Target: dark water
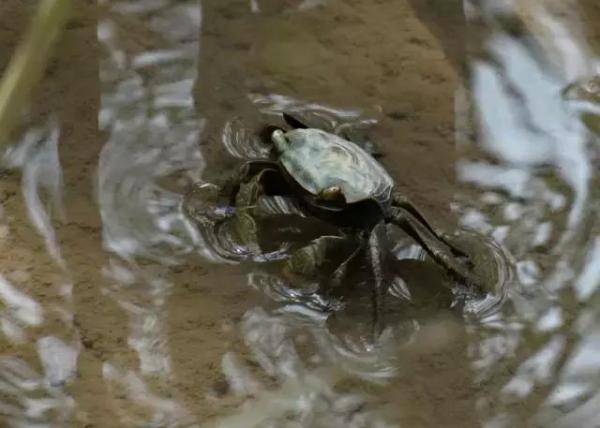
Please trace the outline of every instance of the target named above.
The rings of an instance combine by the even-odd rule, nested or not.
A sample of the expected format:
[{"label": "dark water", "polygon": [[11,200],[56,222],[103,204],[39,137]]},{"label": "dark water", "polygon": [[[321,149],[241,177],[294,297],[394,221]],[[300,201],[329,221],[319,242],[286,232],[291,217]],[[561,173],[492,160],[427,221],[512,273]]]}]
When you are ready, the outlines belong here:
[{"label": "dark water", "polygon": [[[600,95],[598,48],[600,8],[592,1],[525,2],[413,0],[379,1],[141,1],[80,3],[19,130],[8,143],[0,174],[0,420],[8,427],[514,427],[592,427],[598,425],[598,287],[600,283],[599,167]],[[266,148],[256,133],[267,123],[277,123],[283,110],[316,116],[325,127],[348,126],[367,133],[384,155],[381,160],[401,191],[441,230],[458,233],[491,285],[486,299],[468,299],[464,309],[448,308],[454,298],[443,285],[448,279],[404,233],[393,232],[392,250],[400,261],[386,298],[388,328],[375,344],[371,340],[371,279],[360,271],[346,281],[360,284],[332,300],[314,292],[319,283],[290,284],[277,264],[320,227],[298,216],[262,225],[271,262],[251,254],[234,224],[215,231],[211,200],[215,187],[244,159],[265,156]],[[0,68],[7,63],[34,3],[5,0],[0,7]],[[295,210],[288,200],[266,199],[260,203],[266,212]],[[199,215],[191,219],[184,210],[192,187]]]}]

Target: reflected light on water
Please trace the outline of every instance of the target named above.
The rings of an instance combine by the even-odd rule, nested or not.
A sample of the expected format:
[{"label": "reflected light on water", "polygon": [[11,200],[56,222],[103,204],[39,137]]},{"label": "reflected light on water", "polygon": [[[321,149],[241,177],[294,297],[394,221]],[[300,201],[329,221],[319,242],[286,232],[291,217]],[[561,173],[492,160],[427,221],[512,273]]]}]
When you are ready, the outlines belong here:
[{"label": "reflected light on water", "polygon": [[[268,388],[252,375],[250,370],[234,354],[226,354],[223,358],[223,368],[233,393],[251,398],[236,414],[222,418],[213,426],[225,428],[232,428],[252,426],[277,426],[360,427],[364,426],[381,427],[392,427],[364,407],[368,399],[361,394],[341,394],[333,390],[331,384],[344,377],[343,372],[347,370],[353,373],[361,365],[373,375],[373,368],[379,363],[372,354],[362,358],[357,355],[352,356],[342,348],[321,349],[321,355],[327,355],[338,368],[319,368],[303,362],[298,353],[297,346],[305,346],[304,341],[298,341],[298,334],[306,324],[285,316],[272,316],[257,308],[245,314],[241,327],[245,342],[252,352],[256,361],[265,372],[279,381],[276,389]],[[323,345],[330,347],[332,342],[320,336],[323,329],[313,329],[314,337],[319,347]],[[393,376],[393,369],[389,368],[379,375],[385,379]]]},{"label": "reflected light on water", "polygon": [[[59,116],[27,129],[1,160],[4,168],[19,172],[24,212],[46,247],[38,256],[16,251],[0,276],[0,341],[7,349],[0,358],[0,425],[14,427],[88,426],[96,408],[111,412],[111,424],[129,427],[361,427],[426,426],[449,415],[470,418],[466,426],[506,427],[515,426],[573,427],[598,425],[600,327],[597,306],[600,281],[599,165],[600,155],[600,62],[587,42],[576,13],[558,14],[550,3],[482,0],[466,2],[465,15],[470,29],[482,24],[488,33],[472,37],[469,73],[456,97],[457,177],[462,186],[451,202],[462,225],[482,238],[475,259],[482,268],[491,267],[495,286],[485,298],[464,303],[464,311],[417,315],[410,280],[396,275],[386,297],[392,320],[376,343],[371,337],[369,280],[357,281],[357,298],[321,295],[319,278],[296,283],[279,270],[299,244],[304,227],[318,229],[291,197],[261,195],[251,207],[261,226],[281,239],[258,255],[235,216],[246,208],[219,201],[219,183],[206,173],[210,166],[224,175],[234,161],[269,158],[271,150],[254,129],[258,122],[279,125],[284,111],[310,118],[332,133],[362,133],[395,122],[400,133],[410,130],[411,116],[400,111],[387,118],[363,105],[338,106],[257,85],[235,94],[234,102],[198,110],[200,72],[201,34],[239,67],[253,67],[235,57],[254,50],[253,42],[228,44],[231,28],[204,29],[203,7],[215,8],[221,22],[289,24],[281,33],[291,38],[293,17],[320,13],[334,3],[312,0],[275,3],[264,0],[217,3],[161,0],[103,1],[96,31],[98,46],[98,124],[102,146],[91,170],[101,228],[85,227],[63,241],[59,223],[69,221],[69,206],[63,208],[64,172],[58,157],[64,132]],[[333,16],[356,7],[357,13],[339,21],[314,44],[327,46],[329,35],[362,22],[366,9],[384,7],[386,2],[354,2],[338,6]],[[26,234],[15,227],[14,214],[3,208],[8,198],[0,200],[0,243],[20,244]],[[413,266],[422,266],[427,256],[402,234],[391,253]],[[98,247],[67,248],[82,237],[98,231]],[[89,265],[79,266],[68,252],[91,252]],[[376,77],[364,74],[365,94],[370,94]],[[253,119],[245,118],[240,98],[256,111]],[[420,54],[428,43],[411,39],[410,47]],[[463,231],[452,236],[471,245],[471,232]],[[226,81],[216,92],[237,89],[236,82]],[[414,154],[427,153],[431,146],[416,144]],[[212,161],[215,152],[223,153],[228,162]],[[294,218],[281,227],[273,218]],[[391,157],[404,154],[390,143]],[[395,168],[395,159],[383,160]]]},{"label": "reflected light on water", "polygon": [[[593,304],[600,279],[598,272],[598,196],[594,189],[598,186],[597,150],[598,138],[581,119],[581,106],[563,96],[564,92],[582,95],[576,86],[584,84],[597,72],[598,61],[581,33],[577,13],[572,10],[560,17],[549,2],[541,2],[520,8],[505,1],[499,10],[489,1],[470,5],[470,19],[499,27],[502,18],[526,25],[525,34],[493,32],[482,44],[486,56],[472,60],[472,108],[459,103],[460,111],[471,111],[480,128],[478,158],[466,157],[458,164],[460,180],[476,188],[481,198],[464,209],[463,221],[494,235],[515,259],[520,286],[512,290],[511,306],[478,333],[481,341],[476,346],[480,359],[476,362],[482,381],[496,386],[487,392],[488,399],[480,402],[492,426],[509,426],[525,419],[540,426],[593,426],[599,421],[586,410],[600,380],[597,376],[598,364],[589,358],[598,346],[596,312]],[[515,374],[500,376],[495,369],[500,367]],[[463,127],[470,120],[462,117],[457,124]],[[462,134],[462,146],[472,145]],[[513,404],[521,402],[521,412],[516,412]]]},{"label": "reflected light on water", "polygon": [[38,303],[29,296],[13,286],[4,276],[0,274],[0,294],[2,313],[0,316],[2,329],[3,333],[13,341],[24,342],[26,339],[21,327],[34,326],[40,325],[43,321],[43,309]]},{"label": "reflected light on water", "polygon": [[[61,267],[65,267],[61,252],[52,223],[52,213],[61,220],[65,219],[62,197],[63,187],[62,170],[58,156],[58,143],[60,131],[56,120],[51,120],[43,129],[33,129],[28,131],[20,144],[11,147],[6,151],[2,160],[2,166],[9,169],[21,170],[22,176],[22,190],[27,207],[29,218],[40,234],[44,237],[47,249],[49,253]],[[49,200],[49,204],[43,199],[42,194]],[[54,213],[50,212],[50,207]]]}]

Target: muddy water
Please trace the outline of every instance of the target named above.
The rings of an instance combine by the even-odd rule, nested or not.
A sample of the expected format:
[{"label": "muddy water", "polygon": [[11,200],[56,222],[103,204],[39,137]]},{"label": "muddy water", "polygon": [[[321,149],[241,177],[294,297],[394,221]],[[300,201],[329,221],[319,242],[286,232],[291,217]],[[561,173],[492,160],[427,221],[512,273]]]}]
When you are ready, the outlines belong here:
[{"label": "muddy water", "polygon": [[[594,2],[511,2],[405,1],[140,1],[80,3],[30,108],[4,156],[0,179],[0,388],[0,425],[15,427],[281,427],[494,426],[597,427],[598,358],[597,287],[600,283],[599,167],[598,8]],[[243,260],[235,246],[219,248],[202,227],[182,213],[183,196],[195,184],[216,183],[233,169],[261,126],[289,109],[320,113],[328,122],[373,123],[368,134],[385,155],[381,160],[403,192],[439,227],[451,231],[462,227],[494,240],[504,262],[489,300],[473,302],[464,313],[435,304],[442,276],[402,234],[396,235],[404,283],[412,289],[414,305],[396,305],[399,287],[390,288],[390,333],[373,346],[367,339],[369,298],[349,291],[342,308],[332,314],[319,296],[288,287],[260,261]],[[0,7],[0,67],[4,69],[34,3],[5,0]],[[478,261],[489,262],[491,248],[483,246]]]}]

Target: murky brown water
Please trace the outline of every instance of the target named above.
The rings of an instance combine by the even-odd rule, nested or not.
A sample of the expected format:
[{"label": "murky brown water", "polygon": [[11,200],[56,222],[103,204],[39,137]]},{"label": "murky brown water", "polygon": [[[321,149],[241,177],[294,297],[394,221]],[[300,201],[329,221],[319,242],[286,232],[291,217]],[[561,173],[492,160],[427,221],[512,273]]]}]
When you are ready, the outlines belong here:
[{"label": "murky brown water", "polygon": [[[511,2],[422,0],[158,1],[80,2],[19,132],[13,135],[0,170],[0,426],[15,427],[515,427],[599,427],[598,290],[600,283],[600,94],[599,83],[600,9],[594,1],[526,1],[512,7]],[[313,111],[334,122],[375,121],[369,135],[385,155],[381,160],[398,185],[435,224],[451,232],[463,226],[495,241],[508,264],[499,266],[499,283],[487,300],[470,302],[463,315],[435,303],[443,277],[403,235],[397,235],[402,279],[413,291],[414,305],[399,305],[398,286],[390,289],[389,333],[374,347],[366,338],[370,299],[349,291],[344,307],[329,316],[322,298],[288,287],[260,261],[250,262],[220,247],[182,212],[183,196],[193,183],[216,183],[241,161],[232,155],[283,110]],[[4,0],[0,6],[0,70],[7,64],[35,2]],[[482,245],[480,262],[495,255]]]}]

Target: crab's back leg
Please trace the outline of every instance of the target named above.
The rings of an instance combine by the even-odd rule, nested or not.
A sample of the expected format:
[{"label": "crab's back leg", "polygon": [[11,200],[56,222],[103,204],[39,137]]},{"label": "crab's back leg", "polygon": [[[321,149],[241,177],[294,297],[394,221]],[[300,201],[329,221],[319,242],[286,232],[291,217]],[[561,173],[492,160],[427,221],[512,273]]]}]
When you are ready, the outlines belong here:
[{"label": "crab's back leg", "polygon": [[373,144],[368,137],[368,128],[365,124],[345,123],[338,126],[334,131],[335,134],[359,146],[365,151],[375,158],[380,158],[384,156],[383,152],[374,144]]},{"label": "crab's back leg", "polygon": [[391,214],[387,219],[387,221],[398,226],[414,239],[432,258],[432,259],[446,270],[458,281],[463,283],[468,286],[479,287],[479,282],[471,268],[471,263],[469,258],[464,256],[456,254],[456,250],[437,234],[433,232],[430,226],[417,217],[410,211],[403,208],[391,208]]},{"label": "crab's back leg", "polygon": [[409,199],[398,193],[394,193],[392,197],[392,206],[403,209],[407,212],[424,227],[438,240],[442,242],[451,250],[454,255],[466,258],[468,258],[468,255],[449,242],[444,237],[437,233],[421,213]]},{"label": "crab's back leg", "polygon": [[388,255],[387,234],[384,222],[380,222],[371,231],[368,238],[367,258],[373,274],[374,280],[374,285],[372,290],[373,330],[374,341],[381,334],[385,325],[384,313],[385,311],[385,295],[388,283],[386,280],[386,262]]}]

